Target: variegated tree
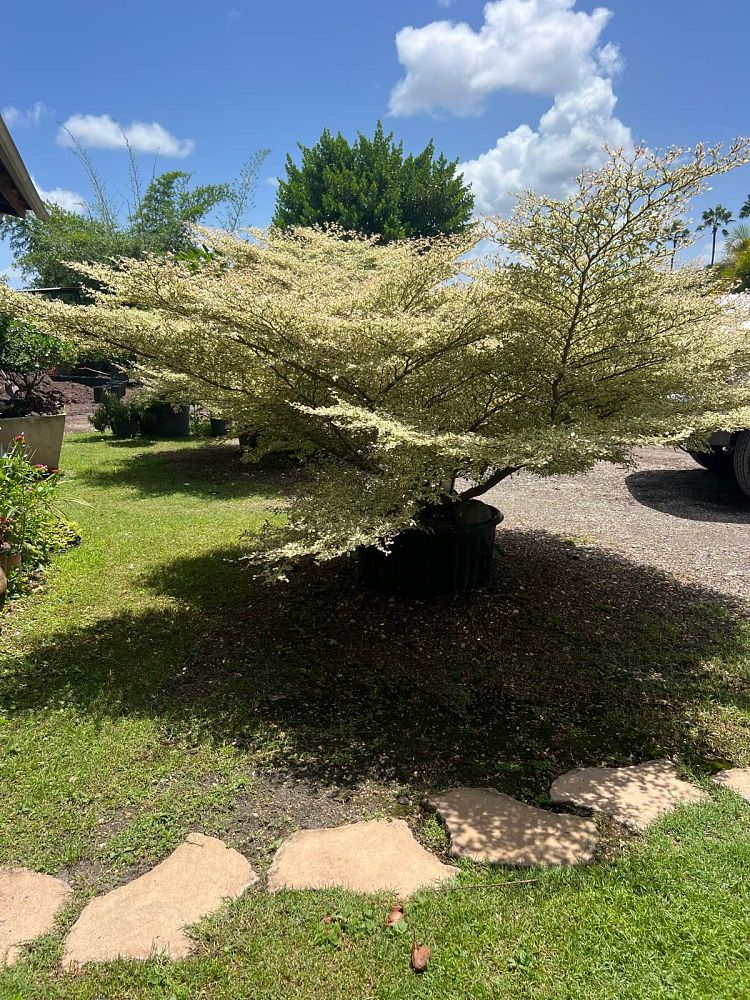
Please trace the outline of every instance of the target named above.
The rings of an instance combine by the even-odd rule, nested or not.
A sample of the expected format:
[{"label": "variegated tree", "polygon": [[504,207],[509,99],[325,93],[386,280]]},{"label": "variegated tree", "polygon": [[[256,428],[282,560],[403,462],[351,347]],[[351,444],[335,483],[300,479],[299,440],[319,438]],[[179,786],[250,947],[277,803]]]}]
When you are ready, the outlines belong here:
[{"label": "variegated tree", "polygon": [[[213,251],[203,260],[124,260],[80,270],[103,287],[92,306],[76,307],[2,290],[0,307],[26,316],[59,335],[135,353],[146,375],[175,399],[193,399],[258,435],[256,456],[272,449],[291,449],[309,456],[309,478],[293,505],[285,526],[268,530],[258,557],[279,568],[307,554],[324,560],[412,525],[423,505],[481,494],[519,468],[543,475],[584,471],[599,459],[625,461],[636,443],[677,442],[709,429],[750,424],[747,336],[738,317],[718,302],[700,267],[670,270],[672,225],[710,177],[748,161],[748,142],[737,141],[728,149],[614,152],[600,170],[581,175],[571,195],[562,201],[526,194],[510,220],[487,220],[484,232],[498,245],[491,261],[472,250],[478,236],[380,245],[366,238],[314,231],[255,233],[247,240],[201,230],[199,239]],[[449,492],[457,478],[464,490]]]}]

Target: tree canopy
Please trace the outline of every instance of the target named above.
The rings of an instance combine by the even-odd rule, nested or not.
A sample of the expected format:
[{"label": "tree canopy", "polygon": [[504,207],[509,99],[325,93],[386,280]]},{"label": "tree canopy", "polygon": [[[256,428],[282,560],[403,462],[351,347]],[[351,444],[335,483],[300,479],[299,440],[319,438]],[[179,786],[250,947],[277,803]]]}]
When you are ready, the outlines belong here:
[{"label": "tree canopy", "polygon": [[560,201],[527,193],[510,219],[491,220],[485,231],[499,246],[493,263],[465,256],[481,233],[381,244],[375,236],[354,238],[314,229],[260,233],[249,243],[215,231],[200,236],[217,251],[196,267],[178,259],[154,257],[80,268],[100,288],[93,306],[72,306],[0,289],[0,307],[19,312],[54,333],[136,353],[144,374],[174,399],[193,399],[258,435],[256,456],[281,447],[309,456],[309,479],[292,506],[286,525],[268,529],[256,557],[279,569],[305,555],[323,560],[390,536],[412,523],[425,504],[456,500],[446,485],[457,475],[469,483],[460,496],[478,495],[521,467],[543,475],[584,471],[598,460],[626,460],[634,444],[682,441],[720,427],[750,426],[750,351],[739,308],[743,295],[723,305],[704,267],[670,269],[672,224],[710,177],[749,160],[750,144],[739,140],[726,152],[698,147],[693,153],[615,152],[600,170],[582,174],[572,195]]},{"label": "tree canopy", "polygon": [[735,227],[730,232],[725,247],[724,255],[721,265],[721,277],[729,283],[731,291],[738,293],[745,292],[750,292],[750,225],[743,224]]},{"label": "tree canopy", "polygon": [[361,134],[352,145],[340,133],[335,136],[326,129],[313,147],[300,146],[302,161],[298,167],[289,155],[286,164],[286,179],[280,181],[273,223],[279,227],[335,226],[344,231],[377,236],[384,241],[459,233],[468,227],[475,199],[457,169],[459,160],[449,161],[441,154],[436,157],[432,141],[417,155],[404,156],[403,143],[395,143],[393,133],[386,134],[379,121],[374,135],[371,139]]},{"label": "tree canopy", "polygon": [[720,233],[724,237],[728,236],[728,226],[734,220],[730,211],[720,204],[706,210],[702,214],[702,222],[698,227],[698,231],[708,230],[711,232],[712,244],[710,266],[713,267],[715,263],[717,235]]},{"label": "tree canopy", "polygon": [[184,252],[194,246],[195,234],[191,226],[202,221],[215,209],[223,207],[227,228],[236,229],[242,216],[252,205],[252,189],[266,150],[248,159],[236,181],[192,186],[192,174],[182,171],[171,171],[155,176],[142,191],[134,165],[131,160],[131,207],[126,213],[118,212],[91,163],[82,152],[82,158],[90,179],[94,197],[79,213],[49,203],[49,220],[41,220],[30,214],[23,219],[12,217],[0,218],[0,234],[8,237],[16,266],[27,281],[38,287],[61,286],[90,282],[73,264],[106,262],[118,257],[141,258],[148,253],[159,255]]}]

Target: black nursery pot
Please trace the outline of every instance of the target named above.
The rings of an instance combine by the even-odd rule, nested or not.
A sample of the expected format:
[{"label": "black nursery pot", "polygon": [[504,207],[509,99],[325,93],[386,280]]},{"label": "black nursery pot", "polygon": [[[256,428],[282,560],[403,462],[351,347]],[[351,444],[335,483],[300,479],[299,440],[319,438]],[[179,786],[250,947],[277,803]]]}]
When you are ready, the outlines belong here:
[{"label": "black nursery pot", "polygon": [[406,530],[397,537],[387,553],[376,547],[362,547],[357,551],[359,580],[362,586],[381,593],[422,599],[467,592],[486,584],[490,578],[496,527],[504,518],[496,507],[472,500],[426,511],[422,519],[424,528]]},{"label": "black nursery pot", "polygon": [[210,433],[211,437],[222,437],[228,435],[229,426],[228,421],[220,418],[210,417]]},{"label": "black nursery pot", "polygon": [[190,412],[188,406],[179,407],[175,410],[169,403],[154,403],[149,406],[145,412],[143,420],[143,431],[146,436],[157,438],[185,438],[190,436]]}]

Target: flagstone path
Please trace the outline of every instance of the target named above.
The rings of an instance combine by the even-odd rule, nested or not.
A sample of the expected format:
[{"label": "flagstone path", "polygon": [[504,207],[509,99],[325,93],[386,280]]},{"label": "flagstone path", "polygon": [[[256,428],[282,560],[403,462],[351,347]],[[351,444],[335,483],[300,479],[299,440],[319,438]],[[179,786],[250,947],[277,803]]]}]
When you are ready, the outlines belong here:
[{"label": "flagstone path", "polygon": [[705,800],[705,794],[694,785],[679,777],[676,766],[670,760],[655,760],[636,765],[612,768],[583,768],[573,770],[556,779],[551,786],[550,795],[552,802],[590,808],[603,813],[633,830],[641,832],[657,819],[682,804],[693,804]]},{"label": "flagstone path", "polygon": [[[87,962],[146,958],[159,953],[174,959],[189,955],[192,944],[184,930],[259,881],[246,858],[217,839],[193,832],[181,846],[148,873],[88,903],[65,939],[62,967],[73,970]],[[338,887],[361,893],[392,892],[403,900],[421,888],[437,888],[453,880],[459,872],[422,848],[403,819],[360,822],[333,828],[300,830],[279,847],[268,874],[268,891]],[[453,855],[481,862],[508,865],[572,865],[591,861],[598,842],[595,820],[533,807],[490,788],[456,788],[432,796],[427,803],[446,824]],[[672,761],[659,760],[618,768],[580,768],[561,776],[551,785],[551,801],[594,809],[638,831],[680,804],[701,802],[707,797],[700,789],[680,777]],[[56,916],[69,898],[71,887],[57,878],[19,868],[0,868],[0,965],[17,961],[24,944],[54,929]],[[715,776],[714,781],[734,790],[750,803],[750,768],[733,768]]]},{"label": "flagstone path", "polygon": [[402,899],[425,887],[435,887],[454,878],[458,872],[456,868],[443,864],[416,841],[408,825],[402,820],[374,820],[328,829],[304,830],[292,835],[278,850],[268,876],[268,891],[275,892],[284,889],[317,889],[336,886],[363,893],[373,893],[390,890]]},{"label": "flagstone path", "polygon": [[745,767],[741,768],[734,768],[721,771],[712,778],[714,782],[730,789],[750,803],[750,767]]},{"label": "flagstone path", "polygon": [[450,836],[452,854],[479,862],[519,866],[535,866],[574,865],[592,860],[598,839],[595,821],[574,816],[562,815],[527,805],[491,788],[450,788],[429,799],[428,804],[444,822]]},{"label": "flagstone path", "polygon": [[62,965],[68,969],[92,961],[104,961],[119,958],[144,959],[159,952],[173,958],[185,957],[190,951],[192,943],[183,929],[218,909],[224,900],[239,896],[259,880],[247,860],[220,840],[192,832],[185,842],[166,859],[146,874],[90,902],[84,909],[66,939]]},{"label": "flagstone path", "polygon": [[0,871],[0,966],[14,964],[21,952],[23,944],[54,929],[55,918],[68,899],[71,889],[68,884],[51,876],[20,868],[2,867]]}]

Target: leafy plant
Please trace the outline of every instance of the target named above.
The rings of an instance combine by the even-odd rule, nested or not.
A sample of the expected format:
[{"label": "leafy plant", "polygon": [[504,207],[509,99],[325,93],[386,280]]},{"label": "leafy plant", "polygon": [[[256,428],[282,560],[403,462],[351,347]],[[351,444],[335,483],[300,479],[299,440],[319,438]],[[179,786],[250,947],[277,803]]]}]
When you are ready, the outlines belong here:
[{"label": "leafy plant", "polygon": [[9,314],[0,314],[0,376],[10,397],[5,404],[0,404],[0,409],[7,418],[25,416],[33,412],[45,414],[61,412],[63,406],[63,399],[60,393],[45,386],[46,377],[56,366],[75,359],[76,351],[72,344],[43,332]]},{"label": "leafy plant", "polygon": [[99,404],[89,417],[90,423],[102,434],[109,428],[115,438],[137,437],[141,430],[141,407],[134,401],[127,401],[108,391],[103,393]]},{"label": "leafy plant", "polygon": [[279,183],[274,224],[281,227],[335,226],[345,231],[379,236],[384,241],[462,232],[468,228],[474,202],[473,195],[457,171],[458,161],[448,161],[442,154],[436,158],[434,145],[431,141],[420,154],[404,157],[403,144],[394,142],[393,133],[386,134],[379,121],[374,135],[371,139],[361,134],[351,146],[340,133],[335,137],[326,129],[313,147],[300,146],[302,162],[299,168],[288,155],[286,166],[287,178]]},{"label": "leafy plant", "polygon": [[21,554],[25,569],[30,570],[45,563],[52,552],[65,548],[79,538],[76,526],[66,518],[60,506],[59,490],[61,475],[58,470],[50,470],[45,466],[31,463],[27,457],[23,436],[18,436],[8,451],[0,457],[0,542],[10,550]]},{"label": "leafy plant", "polygon": [[[328,560],[363,545],[381,543],[414,523],[425,506],[479,496],[522,467],[542,475],[583,472],[599,460],[625,461],[636,443],[676,443],[714,428],[750,425],[750,355],[740,313],[716,299],[714,282],[704,268],[669,269],[672,224],[711,177],[749,160],[750,143],[738,140],[726,153],[720,149],[614,152],[601,169],[583,173],[567,199],[523,196],[512,218],[490,220],[484,230],[500,250],[492,264],[465,257],[480,234],[390,243],[312,230],[258,234],[252,243],[204,230],[201,237],[220,254],[195,270],[178,261],[149,259],[81,269],[106,289],[95,306],[74,306],[30,298],[0,288],[0,300],[63,337],[86,329],[86,342],[116,344],[140,357],[169,398],[191,398],[240,427],[258,429],[253,458],[280,449],[310,457],[310,479],[297,495],[285,526],[269,528],[252,556],[280,573],[302,557]],[[451,488],[457,477],[467,482],[458,495]]]},{"label": "leafy plant", "polygon": [[725,254],[721,264],[721,275],[731,283],[732,292],[745,292],[750,291],[750,225],[737,225],[729,234],[725,249]]}]

